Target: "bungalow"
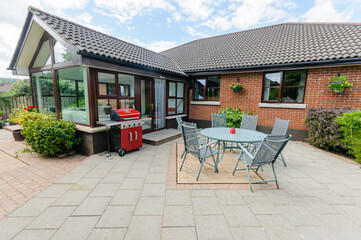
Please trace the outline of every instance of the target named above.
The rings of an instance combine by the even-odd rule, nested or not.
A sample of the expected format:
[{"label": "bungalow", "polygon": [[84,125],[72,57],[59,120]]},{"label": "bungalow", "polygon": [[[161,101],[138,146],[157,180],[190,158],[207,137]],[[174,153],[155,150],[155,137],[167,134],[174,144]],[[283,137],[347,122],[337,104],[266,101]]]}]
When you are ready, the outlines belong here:
[{"label": "bungalow", "polygon": [[[266,132],[270,130],[276,117],[290,120],[290,132],[296,139],[301,140],[305,138],[307,130],[303,122],[307,109],[313,107],[344,107],[361,108],[361,25],[357,23],[286,23],[196,40],[159,53],[154,52],[99,32],[29,6],[29,12],[14,54],[9,67],[15,75],[29,75],[31,84],[33,103],[54,112],[58,119],[70,120],[76,123],[85,140],[83,144],[86,154],[96,153],[105,149],[105,136],[104,129],[98,127],[98,122],[109,119],[110,108],[134,108],[139,111],[144,122],[143,131],[148,132],[177,126],[174,119],[177,116],[185,117],[203,127],[209,126],[211,114],[228,105],[259,115],[259,130]],[[335,94],[327,89],[330,78],[341,74],[348,76],[348,80],[354,83],[354,87],[341,94]],[[233,92],[229,85],[237,82],[242,84],[246,87],[239,93]]]}]

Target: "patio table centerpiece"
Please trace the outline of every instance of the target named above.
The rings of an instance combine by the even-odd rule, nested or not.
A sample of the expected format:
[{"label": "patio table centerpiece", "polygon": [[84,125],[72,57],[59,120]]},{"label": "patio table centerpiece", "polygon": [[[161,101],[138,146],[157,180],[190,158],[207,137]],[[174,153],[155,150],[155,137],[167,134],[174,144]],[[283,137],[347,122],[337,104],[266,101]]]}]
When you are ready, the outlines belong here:
[{"label": "patio table centerpiece", "polygon": [[328,85],[329,89],[335,92],[336,93],[342,93],[347,88],[352,88],[353,85],[354,84],[347,81],[347,77],[344,75],[343,75],[336,77],[332,77],[331,80]]},{"label": "patio table centerpiece", "polygon": [[244,89],[244,85],[243,85],[239,83],[232,83],[231,85],[230,83],[230,87],[234,92],[238,92],[243,89]]}]

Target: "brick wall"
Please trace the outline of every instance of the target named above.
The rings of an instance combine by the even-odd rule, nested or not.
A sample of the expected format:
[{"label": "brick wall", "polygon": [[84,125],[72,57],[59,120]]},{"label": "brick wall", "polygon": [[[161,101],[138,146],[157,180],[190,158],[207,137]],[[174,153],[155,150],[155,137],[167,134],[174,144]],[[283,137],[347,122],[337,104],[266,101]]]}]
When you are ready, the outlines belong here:
[{"label": "brick wall", "polygon": [[[250,110],[254,114],[259,116],[258,126],[272,126],[276,117],[290,120],[290,129],[306,129],[303,120],[308,109],[293,109],[271,108],[259,108],[260,101],[261,103],[263,72],[256,72],[252,73],[226,74],[221,76],[221,87],[220,98],[221,106],[190,105],[190,119],[211,120],[211,113],[216,112],[227,105],[234,107],[238,107],[246,111]],[[361,108],[361,66],[353,66],[351,67],[337,67],[325,68],[309,69],[307,79],[304,101],[308,108],[313,107],[322,107],[326,108],[339,107]],[[336,94],[330,91],[327,85],[331,77],[337,76],[339,73],[347,76],[349,81],[355,84],[352,89],[346,89],[343,94]],[[246,87],[240,93],[235,93],[228,87],[231,83],[236,82],[236,77],[239,77],[239,82]]]}]

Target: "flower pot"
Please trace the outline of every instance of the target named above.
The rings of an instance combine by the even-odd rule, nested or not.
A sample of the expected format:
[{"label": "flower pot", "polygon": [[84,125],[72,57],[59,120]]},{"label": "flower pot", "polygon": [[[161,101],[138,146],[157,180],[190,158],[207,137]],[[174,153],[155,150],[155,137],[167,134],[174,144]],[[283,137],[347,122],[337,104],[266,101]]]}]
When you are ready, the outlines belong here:
[{"label": "flower pot", "polygon": [[340,90],[336,90],[334,89],[332,90],[336,93],[343,93],[344,91],[344,89]]},{"label": "flower pot", "polygon": [[12,131],[13,137],[15,141],[24,141],[25,137],[23,136],[21,132],[23,130],[19,129],[14,130]]},{"label": "flower pot", "polygon": [[236,88],[237,89],[233,89],[234,92],[239,92],[240,89]]},{"label": "flower pot", "polygon": [[5,121],[4,126],[10,126],[10,122],[6,122]]}]

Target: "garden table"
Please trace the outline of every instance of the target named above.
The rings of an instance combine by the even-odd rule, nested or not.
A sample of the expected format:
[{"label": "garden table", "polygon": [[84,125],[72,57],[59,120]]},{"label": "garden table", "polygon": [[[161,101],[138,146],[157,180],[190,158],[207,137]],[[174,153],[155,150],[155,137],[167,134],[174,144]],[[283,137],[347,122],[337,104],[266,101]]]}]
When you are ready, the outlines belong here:
[{"label": "garden table", "polygon": [[[243,129],[235,128],[236,132],[233,134],[229,133],[231,128],[207,128],[200,131],[201,135],[207,138],[217,140],[218,150],[216,162],[215,172],[218,172],[218,164],[223,157],[226,149],[230,149],[234,148],[233,146],[227,147],[226,143],[230,142],[231,143],[252,143],[261,142],[267,134],[258,131]],[[223,142],[223,151],[220,157],[220,146]]]}]

